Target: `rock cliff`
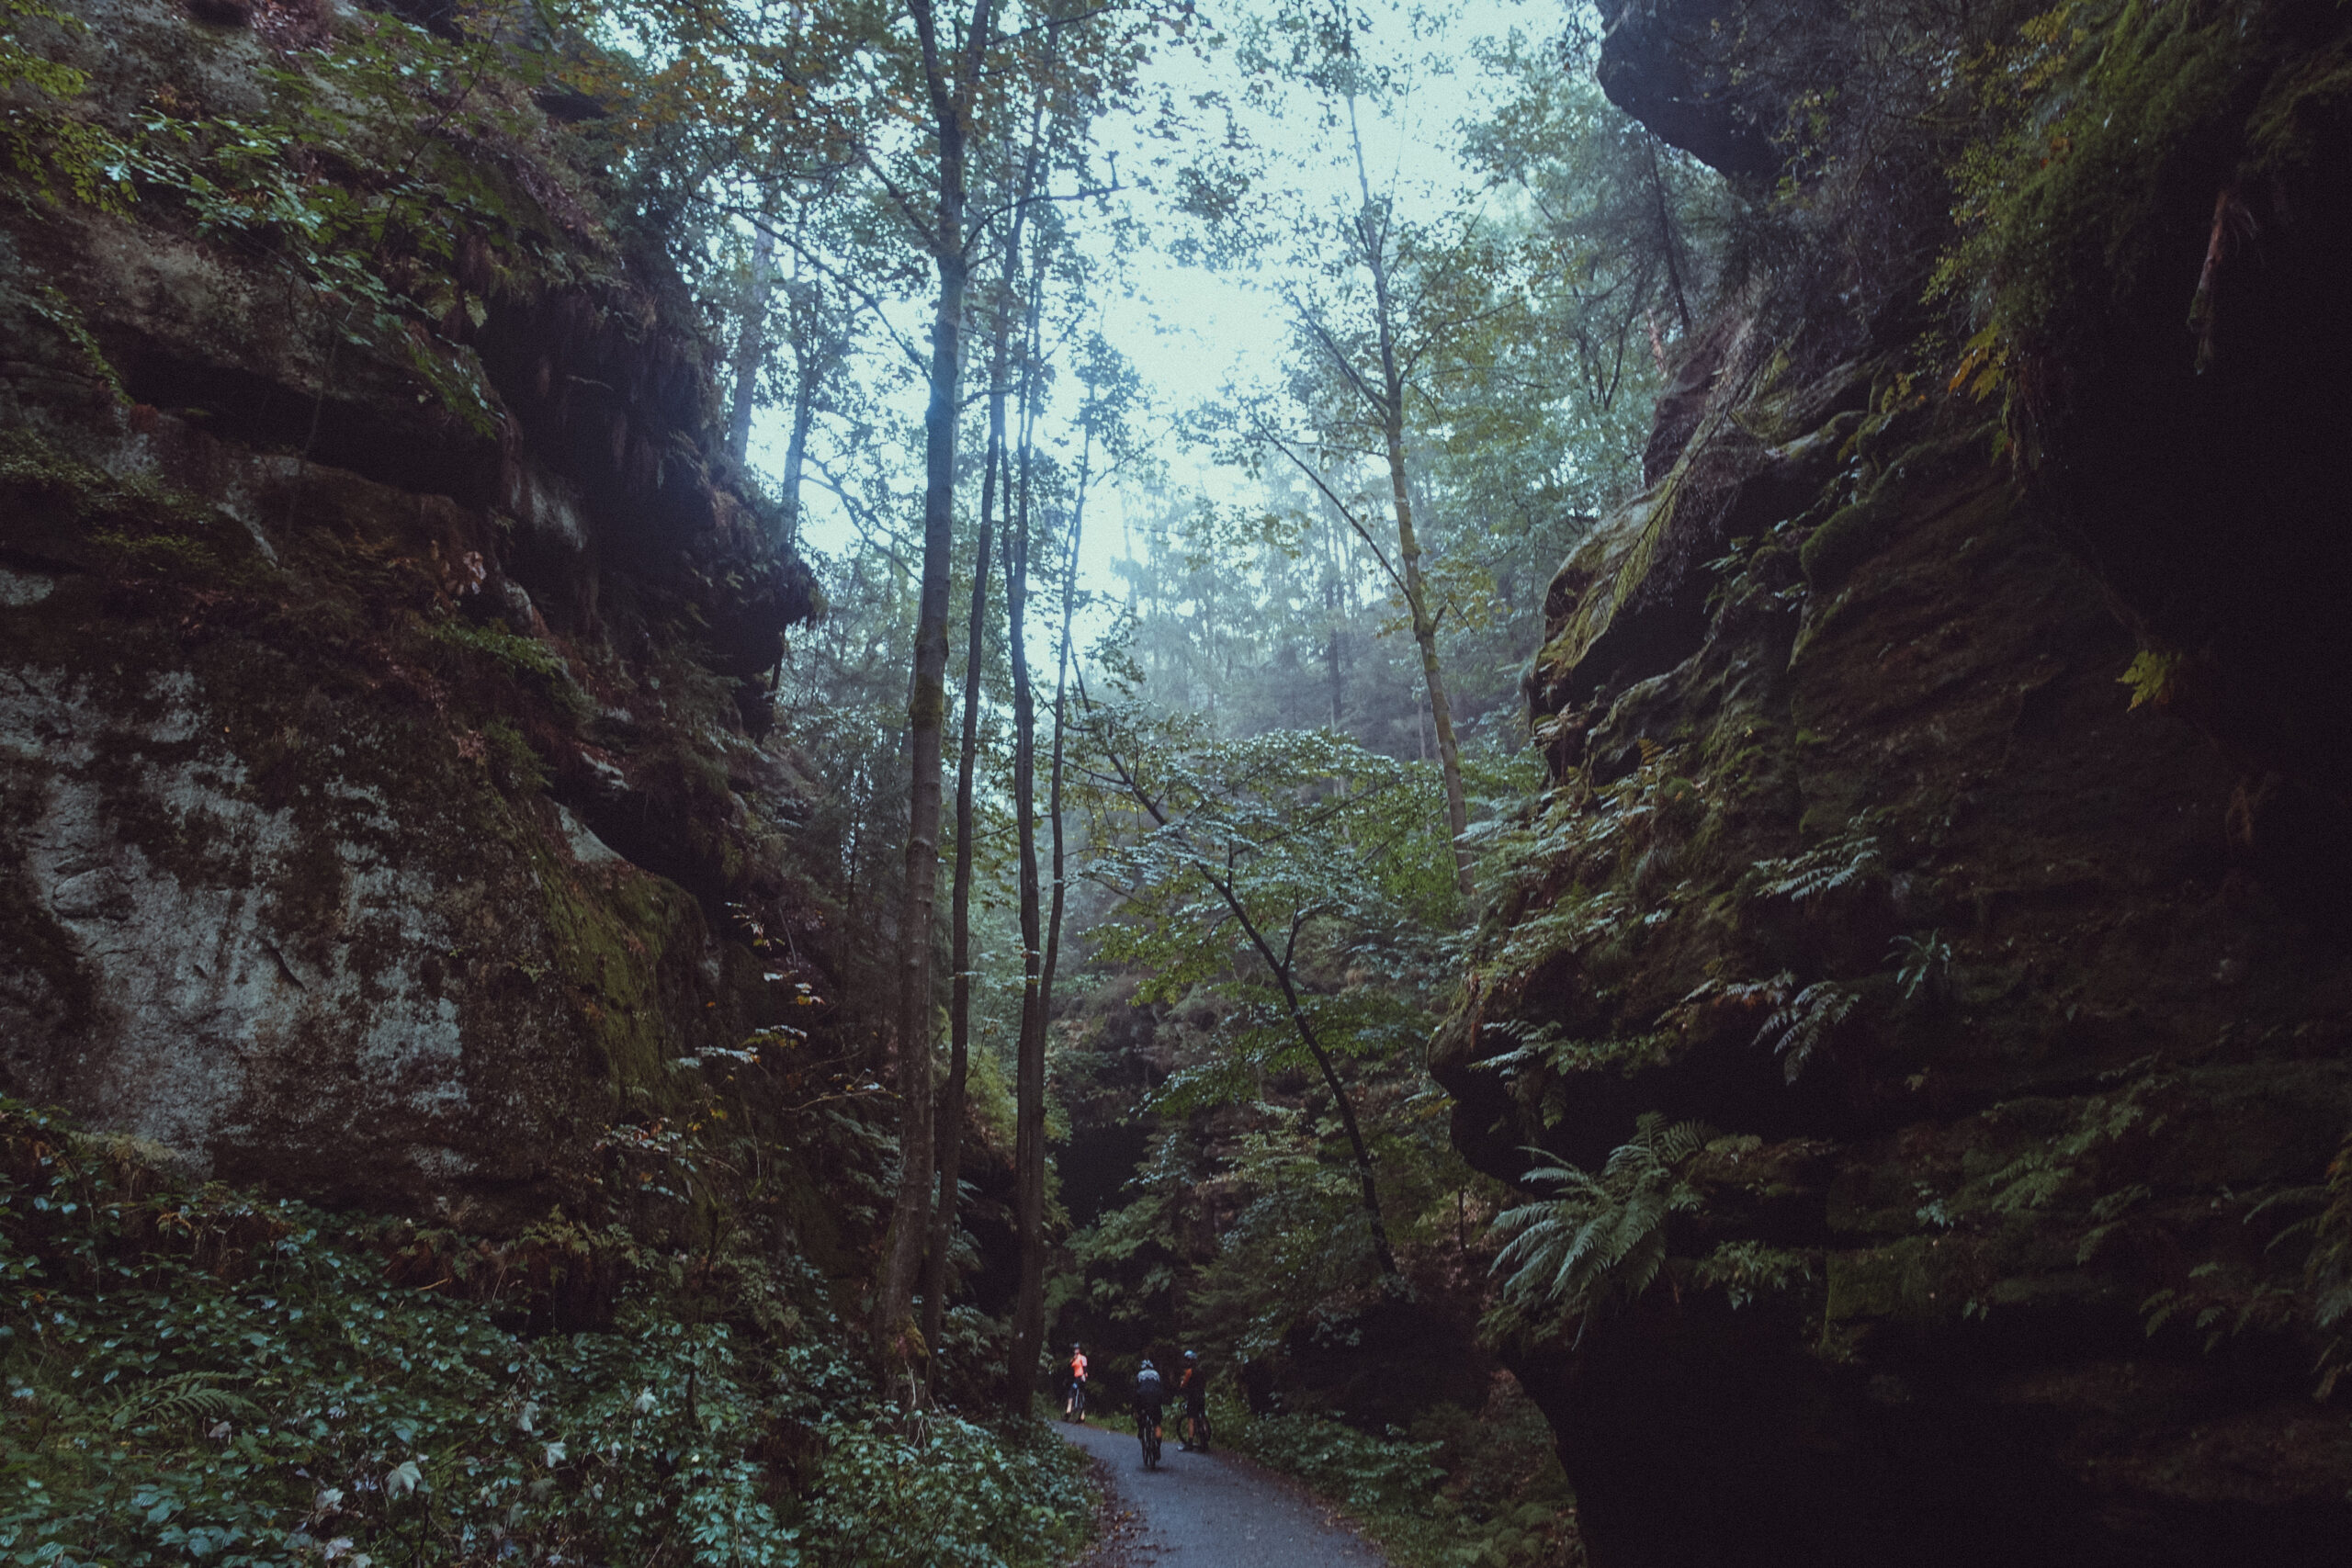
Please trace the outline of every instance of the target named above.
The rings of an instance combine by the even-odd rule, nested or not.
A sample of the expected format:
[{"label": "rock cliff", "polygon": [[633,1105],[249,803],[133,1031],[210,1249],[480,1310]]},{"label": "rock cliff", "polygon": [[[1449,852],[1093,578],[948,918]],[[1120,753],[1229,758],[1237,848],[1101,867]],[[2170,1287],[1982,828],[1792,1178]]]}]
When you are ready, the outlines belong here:
[{"label": "rock cliff", "polygon": [[[2346,28],[2332,6],[1797,6],[1769,0],[1620,0],[1608,13],[1600,80],[1617,101],[1737,181],[1752,204],[1719,311],[1690,342],[1650,448],[1650,489],[1595,531],[1559,572],[1528,694],[1551,774],[1432,1064],[1456,1099],[1454,1141],[1476,1164],[1539,1198],[1505,1350],[1554,1427],[1596,1564],[2338,1562],[2352,1555],[2352,1422],[2333,1390],[2343,1311],[2346,1166],[2330,1167],[2352,1120],[2352,959],[2346,951],[2345,637],[2347,303],[2330,277],[2347,208]],[[1587,1174],[1528,1180],[1538,1150]]]},{"label": "rock cliff", "polygon": [[46,56],[85,74],[77,107],[15,84],[12,196],[0,220],[0,1089],[158,1144],[194,1173],[503,1234],[585,1190],[607,1124],[663,1104],[669,1056],[736,1042],[780,1005],[746,923],[805,924],[814,897],[774,824],[795,810],[791,777],[755,744],[783,628],[812,612],[812,587],[753,492],[727,477],[697,326],[669,264],[605,209],[594,152],[527,92],[525,51],[487,71],[496,40],[428,53],[392,18],[303,3],[177,7],[88,0],[58,27],[27,21]]}]

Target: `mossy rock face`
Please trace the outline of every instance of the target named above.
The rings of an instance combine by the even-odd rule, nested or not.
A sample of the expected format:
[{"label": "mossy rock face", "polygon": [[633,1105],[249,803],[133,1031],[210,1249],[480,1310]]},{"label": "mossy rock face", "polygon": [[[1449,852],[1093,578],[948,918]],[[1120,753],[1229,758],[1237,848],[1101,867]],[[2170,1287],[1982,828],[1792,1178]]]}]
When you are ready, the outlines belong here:
[{"label": "mossy rock face", "polygon": [[[559,1206],[594,1208],[608,1128],[673,1110],[686,1078],[672,1064],[777,1016],[731,908],[804,928],[808,888],[791,845],[750,803],[789,795],[787,774],[742,731],[736,682],[811,604],[808,573],[764,538],[762,505],[713,478],[715,400],[676,279],[621,254],[593,220],[546,207],[589,199],[552,137],[450,205],[504,220],[453,237],[449,260],[392,257],[401,299],[472,299],[364,344],[339,335],[347,303],[309,289],[258,247],[219,243],[145,199],[119,213],[11,202],[0,216],[0,1089],[67,1107],[83,1124],[146,1138],[187,1169],[282,1192],[509,1235]],[[166,85],[182,113],[264,117],[277,100],[260,73],[288,66],[242,28],[207,28],[175,8],[87,0],[88,30],[69,39],[103,113],[145,103]],[[414,127],[356,123],[318,178],[432,180],[447,148],[417,149]],[[492,420],[451,403],[435,374],[477,379]],[[585,379],[595,392],[568,423],[541,388]]]},{"label": "mossy rock face", "polygon": [[[1773,615],[1726,592],[1698,644],[1665,671],[1624,670],[1598,685],[1575,768],[1559,770],[1544,838],[1555,848],[1481,938],[1482,964],[1431,1058],[1456,1101],[1455,1143],[1495,1176],[1521,1178],[1534,1143],[1596,1170],[1650,1110],[1762,1137],[1764,1147],[1693,1169],[1708,1198],[1656,1286],[1620,1316],[1534,1336],[1511,1352],[1561,1433],[1648,1432],[1645,1415],[1690,1400],[1708,1431],[1563,1444],[1594,1547],[1668,1540],[1685,1562],[1740,1540],[1769,1555],[1829,1512],[1920,1519],[1961,1497],[1883,1452],[1852,1475],[1795,1456],[1758,1468],[1760,1449],[1814,1446],[1850,1461],[1888,1424],[1962,1469],[1977,1496],[2077,1485],[2078,1464],[2181,1529],[2187,1558],[2109,1543],[2088,1500],[2066,1538],[2093,1560],[2190,1561],[2247,1523],[2208,1507],[2219,1451],[2194,1435],[2206,1412],[2225,1411],[2241,1445],[2292,1439],[2319,1349],[2291,1232],[2352,1118],[2352,967],[2231,867],[2229,770],[2187,724],[2127,705],[2131,637],[2043,530],[2004,470],[1936,459],[1873,500],[1890,510],[1877,547],[1849,561],[1832,593]],[[1726,1319],[1701,1260],[1733,1244],[1776,1249],[1806,1264]],[[1768,1018],[1815,981],[1835,985],[1852,1003],[1791,1081]],[[2352,1452],[2334,1444],[2262,1495],[2263,1517],[2301,1519],[2352,1485]],[[1658,1468],[1680,1489],[1742,1499],[1668,1530],[1648,1508]],[[2095,1366],[2130,1369],[2137,1426],[2115,1427]],[[2052,1562],[2020,1513],[1987,1526],[2027,1562]],[[2245,1325],[2216,1361],[2181,1325],[2199,1317]],[[1504,1073],[1491,1060],[1542,1029],[1553,1042]],[[1984,1450],[1963,1461],[1922,1433],[1968,1431]],[[2168,1292],[2189,1304],[2148,1331]]]},{"label": "mossy rock face", "polygon": [[368,683],[365,668],[321,669],[266,643],[228,635],[188,645],[146,621],[95,603],[90,584],[67,576],[36,603],[0,612],[11,680],[0,699],[0,730],[22,741],[0,759],[10,800],[5,1073],[11,1093],[68,1105],[88,1119],[154,1140],[200,1169],[317,1197],[440,1215],[496,1231],[581,1196],[593,1174],[588,1145],[641,1094],[664,1091],[664,1059],[746,1018],[741,996],[711,980],[732,966],[692,897],[594,845],[535,790],[504,788],[480,732],[383,690],[329,700],[326,691]]},{"label": "mossy rock face", "polygon": [[1858,563],[1877,550],[1900,516],[1894,506],[1873,502],[1850,503],[1834,513],[1807,537],[1798,555],[1806,581],[1815,592],[1834,590]]},{"label": "mossy rock face", "polygon": [[[2341,424],[2342,378],[2280,370],[2334,354],[2350,317],[2314,269],[2346,208],[2334,201],[2265,263],[2230,250],[2222,283],[2250,292],[2267,266],[2293,299],[2227,295],[2217,319],[2250,357],[2190,373],[2179,319],[2215,212],[2217,167],[2195,205],[2165,219],[2178,265],[2087,316],[2095,356],[2031,367],[2035,451],[1995,441],[1990,410],[1891,335],[1857,344],[1849,297],[1917,298],[1917,276],[1808,278],[1694,333],[1652,492],[1597,528],[1562,571],[1529,693],[1552,776],[1530,843],[1472,948],[1472,973],[1431,1050],[1464,1154],[1532,1198],[1531,1145],[1597,1173],[1652,1111],[1725,1134],[1679,1168],[1699,1206],[1667,1217],[1657,1280],[1621,1310],[1512,1322],[1503,1348],[1555,1426],[1595,1562],[1883,1562],[1891,1540],[1929,1565],[2352,1562],[2352,1428],[2314,1401],[2314,1370],[2352,1348],[2318,1308],[2331,1267],[2311,1243],[2352,1117],[2352,964],[2343,941],[2343,540],[2342,443],[2313,434],[2322,415]],[[1777,0],[1667,0],[1611,10],[1611,50],[1699,39],[1698,81],[1764,33],[1795,38],[1821,21]],[[2121,681],[2162,608],[2196,674],[2137,710]],[[2333,191],[2352,165],[2352,122],[2335,110],[2298,125],[2335,150],[2292,178]],[[2340,10],[2256,6],[2310,29],[2313,81],[2349,56]],[[1768,486],[1774,454],[1827,453],[1809,494]],[[1868,369],[1867,412],[1789,395]],[[2234,27],[2201,14],[2117,6],[2148,27]],[[2210,526],[2222,513],[2296,518],[2254,536]]]}]

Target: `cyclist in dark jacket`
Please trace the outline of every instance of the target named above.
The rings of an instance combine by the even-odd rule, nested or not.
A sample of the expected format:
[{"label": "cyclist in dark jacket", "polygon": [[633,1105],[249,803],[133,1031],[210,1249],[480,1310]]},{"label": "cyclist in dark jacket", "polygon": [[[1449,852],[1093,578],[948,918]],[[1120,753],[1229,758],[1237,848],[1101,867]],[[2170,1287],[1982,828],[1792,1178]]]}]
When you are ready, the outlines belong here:
[{"label": "cyclist in dark jacket", "polygon": [[1197,1352],[1187,1350],[1184,1355],[1184,1365],[1178,1388],[1183,1402],[1182,1448],[1187,1450],[1207,1451],[1208,1429],[1205,1410],[1206,1369],[1201,1364]]},{"label": "cyclist in dark jacket", "polygon": [[1161,1424],[1166,1393],[1162,1379],[1151,1361],[1146,1359],[1141,1363],[1135,1385],[1135,1400],[1139,1435],[1157,1431]]}]

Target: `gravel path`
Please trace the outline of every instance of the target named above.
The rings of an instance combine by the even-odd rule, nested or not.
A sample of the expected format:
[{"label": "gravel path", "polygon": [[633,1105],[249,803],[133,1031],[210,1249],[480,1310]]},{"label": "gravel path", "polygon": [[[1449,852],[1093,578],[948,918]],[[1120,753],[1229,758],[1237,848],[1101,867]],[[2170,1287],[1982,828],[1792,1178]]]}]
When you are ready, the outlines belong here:
[{"label": "gravel path", "polygon": [[1328,1510],[1295,1484],[1229,1455],[1183,1453],[1174,1440],[1172,1420],[1159,1470],[1142,1469],[1139,1444],[1128,1422],[1114,1426],[1057,1425],[1061,1435],[1100,1461],[1116,1495],[1115,1527],[1080,1568],[1385,1568],[1385,1559],[1358,1537],[1332,1520]]}]

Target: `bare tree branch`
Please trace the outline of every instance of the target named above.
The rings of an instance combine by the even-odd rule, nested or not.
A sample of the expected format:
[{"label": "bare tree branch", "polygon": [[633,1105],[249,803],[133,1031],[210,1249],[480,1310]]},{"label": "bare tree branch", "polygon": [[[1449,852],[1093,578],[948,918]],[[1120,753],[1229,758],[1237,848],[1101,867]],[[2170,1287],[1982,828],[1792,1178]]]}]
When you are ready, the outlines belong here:
[{"label": "bare tree branch", "polygon": [[912,344],[889,321],[879,299],[794,235],[776,226],[764,215],[733,205],[721,209],[750,222],[757,229],[793,250],[797,256],[855,298],[880,322],[886,333],[918,370],[927,369],[927,363]]},{"label": "bare tree branch", "polygon": [[1405,581],[1392,564],[1380,543],[1325,480],[1317,468],[1308,462],[1282,437],[1260,423],[1254,431],[1261,438],[1279,450],[1312,482],[1374,555],[1384,571],[1402,592]]}]

